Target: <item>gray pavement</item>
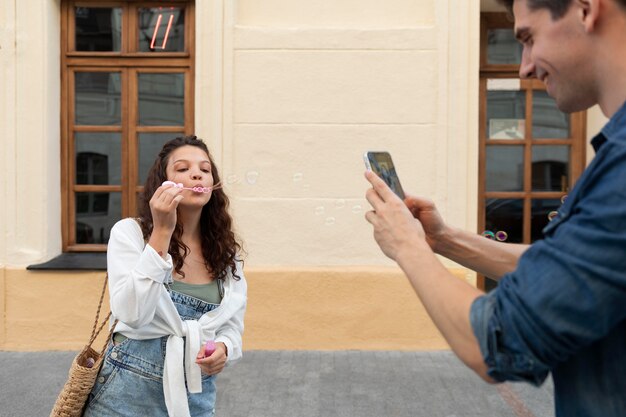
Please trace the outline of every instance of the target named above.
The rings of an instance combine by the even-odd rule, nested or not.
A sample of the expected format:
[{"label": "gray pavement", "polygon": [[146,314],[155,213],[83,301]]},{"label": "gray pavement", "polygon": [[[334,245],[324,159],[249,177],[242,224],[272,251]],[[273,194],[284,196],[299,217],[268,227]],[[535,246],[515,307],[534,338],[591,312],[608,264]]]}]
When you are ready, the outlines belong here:
[{"label": "gray pavement", "polygon": [[[523,384],[487,385],[470,371],[449,351],[428,352],[326,351],[248,351],[239,363],[224,370],[217,380],[218,394],[216,413],[218,417],[361,417],[379,416],[400,417],[537,417],[554,416],[551,381],[538,388]],[[0,417],[47,417],[54,401],[65,380],[74,352],[0,352]]]}]

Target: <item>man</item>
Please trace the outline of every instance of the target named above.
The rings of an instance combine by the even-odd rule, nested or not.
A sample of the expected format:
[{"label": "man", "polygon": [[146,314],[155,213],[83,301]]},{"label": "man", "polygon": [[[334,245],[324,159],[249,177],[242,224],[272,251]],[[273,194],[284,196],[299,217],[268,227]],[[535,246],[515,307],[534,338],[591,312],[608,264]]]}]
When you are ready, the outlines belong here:
[{"label": "man", "polygon": [[[514,14],[515,35],[523,45],[520,77],[541,79],[561,111],[574,112],[598,104],[610,121],[592,141],[596,154],[554,219],[544,230],[544,238],[530,246],[501,243],[444,224],[432,201],[409,195],[403,203],[372,171],[365,176],[373,187],[365,194],[373,209],[365,215],[374,228],[374,237],[384,253],[396,261],[405,273],[436,325],[460,359],[487,381],[523,380],[540,385],[551,371],[554,378],[556,416],[626,416],[626,104],[626,0],[499,0]],[[486,295],[450,274],[436,257],[435,252],[487,276],[500,279],[498,288]]]}]

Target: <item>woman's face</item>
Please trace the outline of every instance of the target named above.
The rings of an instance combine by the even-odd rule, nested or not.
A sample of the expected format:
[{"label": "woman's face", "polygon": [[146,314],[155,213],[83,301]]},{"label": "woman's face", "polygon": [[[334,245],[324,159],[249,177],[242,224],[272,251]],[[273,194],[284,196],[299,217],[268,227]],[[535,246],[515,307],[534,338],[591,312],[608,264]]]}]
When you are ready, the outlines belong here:
[{"label": "woman's face", "polygon": [[[172,152],[169,156],[166,170],[167,180],[177,183],[182,183],[183,187],[190,188],[196,187],[207,188],[211,188],[214,184],[211,164],[208,155],[201,148],[194,146],[186,145],[178,148]],[[184,199],[180,202],[180,206],[204,206],[210,199],[212,192],[203,193],[191,190],[183,190]]]}]

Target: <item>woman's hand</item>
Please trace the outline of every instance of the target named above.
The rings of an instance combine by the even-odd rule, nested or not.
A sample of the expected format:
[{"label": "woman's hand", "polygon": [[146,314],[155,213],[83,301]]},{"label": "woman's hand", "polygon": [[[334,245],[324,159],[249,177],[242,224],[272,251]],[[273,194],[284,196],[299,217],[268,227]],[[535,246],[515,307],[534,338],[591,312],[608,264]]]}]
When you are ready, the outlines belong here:
[{"label": "woman's hand", "polygon": [[167,233],[171,236],[175,228],[177,220],[176,210],[180,201],[184,198],[181,194],[183,190],[170,184],[160,186],[157,190],[156,190],[149,203],[151,210],[153,221],[153,231],[160,233]]},{"label": "woman's hand", "polygon": [[176,210],[180,201],[184,198],[181,194],[183,190],[170,184],[160,186],[156,191],[149,202],[153,220],[153,229],[149,239],[148,243],[161,257],[166,258],[169,247],[172,234],[176,226],[177,218]]},{"label": "woman's hand", "polygon": [[204,347],[203,345],[197,355],[196,362],[200,367],[203,373],[210,375],[215,375],[221,372],[226,364],[227,358],[227,348],[223,342],[217,342],[215,351],[211,355],[207,357],[204,356]]}]

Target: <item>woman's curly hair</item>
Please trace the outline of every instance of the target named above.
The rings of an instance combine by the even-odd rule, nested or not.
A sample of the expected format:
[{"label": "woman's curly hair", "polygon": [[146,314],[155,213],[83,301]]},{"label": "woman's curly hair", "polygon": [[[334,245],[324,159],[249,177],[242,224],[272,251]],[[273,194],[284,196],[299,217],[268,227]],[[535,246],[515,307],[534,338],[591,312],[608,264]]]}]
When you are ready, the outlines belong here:
[{"label": "woman's curly hair", "polygon": [[[202,254],[208,271],[212,272],[217,279],[226,279],[229,268],[235,280],[241,279],[236,273],[236,262],[242,249],[232,230],[232,219],[228,212],[229,200],[221,187],[213,190],[210,200],[202,209],[200,221],[201,242]],[[218,170],[206,145],[202,140],[193,135],[173,139],[165,143],[148,174],[139,206],[139,217],[144,239],[148,240],[153,230],[153,220],[149,202],[155,192],[167,178],[166,169],[169,157],[173,151],[182,146],[194,146],[203,150],[209,158],[214,184],[218,184],[220,180]],[[170,240],[169,252],[172,257],[175,272],[184,277],[182,269],[185,257],[189,254],[189,248],[182,242],[183,226],[178,222]]]}]

